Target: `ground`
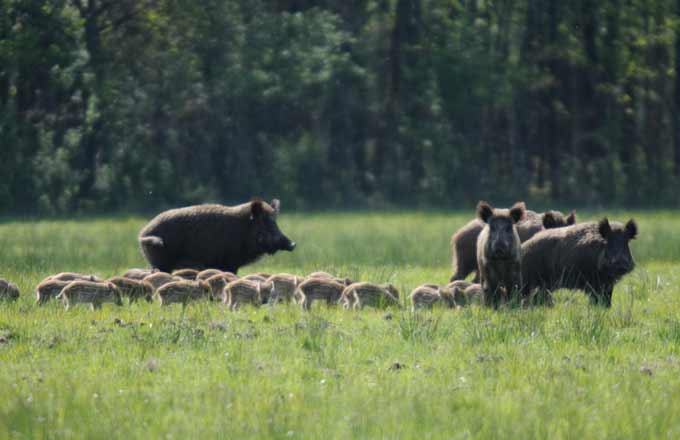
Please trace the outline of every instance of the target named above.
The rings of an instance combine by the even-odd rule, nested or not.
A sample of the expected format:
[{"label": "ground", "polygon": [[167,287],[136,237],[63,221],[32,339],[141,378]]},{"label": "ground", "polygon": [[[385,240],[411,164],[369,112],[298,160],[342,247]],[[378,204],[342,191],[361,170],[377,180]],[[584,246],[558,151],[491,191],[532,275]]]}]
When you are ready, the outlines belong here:
[{"label": "ground", "polygon": [[[307,314],[293,306],[249,308],[233,313],[210,303],[161,310],[157,304],[117,307],[110,304],[95,312],[80,306],[66,312],[58,303],[35,307],[33,288],[46,275],[62,271],[92,272],[107,277],[144,264],[135,240],[144,218],[89,219],[73,221],[5,221],[0,224],[0,276],[17,282],[23,294],[18,302],[0,306],[0,438],[403,438],[677,438],[680,434],[680,294],[677,280],[680,259],[680,213],[607,212],[612,220],[637,219],[641,234],[630,246],[639,266],[615,288],[613,307],[609,310],[591,307],[582,293],[559,291],[554,309],[488,311],[477,306],[457,311],[439,309],[416,314],[398,309],[351,312],[319,306]],[[449,235],[470,217],[470,213],[345,213],[282,215],[280,228],[299,245],[293,253],[280,253],[243,269],[242,274],[260,271],[305,274],[320,269],[362,280],[394,282],[404,298],[418,283],[445,283],[450,275]],[[602,212],[586,212],[579,220],[600,218]]]}]

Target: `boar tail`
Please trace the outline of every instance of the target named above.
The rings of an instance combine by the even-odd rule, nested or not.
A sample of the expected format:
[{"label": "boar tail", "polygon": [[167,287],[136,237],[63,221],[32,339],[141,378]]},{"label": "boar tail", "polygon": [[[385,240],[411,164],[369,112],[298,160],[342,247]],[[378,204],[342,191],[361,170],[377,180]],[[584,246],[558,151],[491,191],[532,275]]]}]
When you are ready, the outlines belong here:
[{"label": "boar tail", "polygon": [[143,245],[153,247],[162,247],[164,246],[164,242],[162,238],[157,236],[143,236],[145,237],[140,237],[140,243]]}]

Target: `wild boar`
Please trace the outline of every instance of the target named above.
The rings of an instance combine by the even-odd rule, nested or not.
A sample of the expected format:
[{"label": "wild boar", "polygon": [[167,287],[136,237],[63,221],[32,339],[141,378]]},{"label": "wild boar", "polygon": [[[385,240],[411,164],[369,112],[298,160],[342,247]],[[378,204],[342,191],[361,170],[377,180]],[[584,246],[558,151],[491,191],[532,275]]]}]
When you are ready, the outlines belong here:
[{"label": "wild boar", "polygon": [[345,278],[337,277],[327,272],[322,271],[318,271],[310,274],[305,278],[310,279],[314,278],[321,279],[328,279],[347,286],[354,282],[349,278]]},{"label": "wild boar", "polygon": [[251,304],[256,307],[259,307],[263,302],[262,298],[263,290],[263,283],[256,281],[251,281],[244,279],[238,279],[226,285],[224,289],[223,301],[228,308],[233,311],[244,304]]},{"label": "wild boar", "polygon": [[20,294],[19,287],[18,289],[17,285],[4,279],[0,279],[0,300],[6,300],[13,301],[19,298]]},{"label": "wild boar", "polygon": [[183,279],[191,281],[195,281],[199,272],[198,270],[192,269],[188,269],[184,268],[186,269],[178,269],[172,272],[172,275]]},{"label": "wild boar", "polygon": [[452,293],[455,304],[457,306],[463,307],[468,305],[470,302],[465,294],[466,289],[474,283],[464,280],[457,280],[452,282],[451,282],[446,286]]},{"label": "wild boar", "polygon": [[92,309],[99,309],[103,303],[112,303],[122,307],[122,301],[119,289],[113,283],[109,282],[73,281],[62,289],[56,299],[61,300],[67,311],[72,305],[83,304],[90,304]]},{"label": "wild boar", "polygon": [[59,281],[74,281],[79,280],[83,281],[98,282],[103,281],[98,277],[91,274],[84,274],[72,272],[63,272],[51,276],[47,278],[52,280]]},{"label": "wild boar", "polygon": [[[564,228],[547,230],[539,233],[522,245],[522,277],[524,284],[522,290],[524,298],[536,297],[549,299],[549,292],[562,288],[582,290],[589,296],[591,303],[610,307],[615,284],[624,276],[634,269],[635,263],[629,247],[629,242],[637,237],[638,226],[632,218],[624,225],[617,222],[610,223],[606,217],[600,221],[583,223]],[[534,289],[548,291],[548,296],[544,293],[537,295],[532,294]]]},{"label": "wild boar", "polygon": [[432,284],[425,284],[415,288],[410,293],[409,298],[412,304],[412,309],[429,308],[436,304],[443,304],[450,308],[452,308],[456,306],[452,289],[447,287],[442,287]]},{"label": "wild boar", "polygon": [[160,214],[148,223],[139,233],[139,240],[142,251],[151,266],[166,272],[182,267],[198,269],[215,268],[236,274],[240,267],[253,262],[265,254],[273,254],[279,250],[293,251],[296,245],[281,232],[275,220],[280,210],[280,202],[275,199],[270,205],[259,200],[232,207],[220,205],[200,205],[170,210]]},{"label": "wild boar", "polygon": [[291,302],[294,297],[294,293],[298,286],[304,279],[295,275],[283,273],[271,275],[266,281],[272,285],[271,296],[269,303],[274,304],[284,301],[285,302]]},{"label": "wild boar", "polygon": [[134,268],[130,269],[123,274],[122,277],[125,278],[137,280],[143,280],[147,276],[152,274],[158,271],[157,269],[146,269]]},{"label": "wild boar", "polygon": [[[451,241],[453,274],[449,281],[464,280],[470,273],[475,272],[473,282],[478,283],[479,279],[477,264],[477,240],[485,225],[480,219],[476,218],[461,228],[452,236]],[[567,217],[558,211],[550,211],[540,214],[530,210],[526,210],[524,219],[517,224],[518,235],[522,243],[544,229],[558,228],[572,225],[576,223],[576,216],[573,210]]]},{"label": "wild boar", "polygon": [[226,285],[233,281],[237,280],[239,278],[228,272],[225,272],[214,275],[206,280],[205,281],[210,285],[211,291],[211,301],[218,301],[223,302],[223,295],[224,289]]},{"label": "wild boar", "polygon": [[370,306],[376,308],[390,306],[399,306],[399,291],[391,284],[377,284],[366,282],[352,283],[344,289],[341,296],[340,302],[345,309],[352,308],[356,310],[361,309],[365,306]]},{"label": "wild boar", "polygon": [[484,304],[494,307],[498,307],[503,299],[508,299],[513,292],[518,292],[522,285],[521,278],[521,245],[516,225],[525,215],[525,206],[523,202],[518,202],[509,209],[494,209],[488,203],[481,201],[477,209],[479,219],[486,224],[478,238],[477,247],[477,261],[480,277],[480,283],[484,292]]},{"label": "wild boar", "polygon": [[43,305],[49,301],[50,299],[55,298],[59,295],[63,288],[67,286],[71,281],[65,281],[53,280],[48,278],[48,279],[42,281],[36,288],[36,305]]},{"label": "wild boar", "polygon": [[200,280],[204,281],[216,275],[220,275],[226,273],[217,269],[207,269],[200,272],[196,275],[196,280]]},{"label": "wild boar", "polygon": [[129,304],[135,303],[138,299],[143,298],[146,302],[151,302],[154,289],[152,285],[148,282],[122,277],[113,277],[107,280],[107,281],[114,284],[119,290],[122,297],[127,297],[129,300]]},{"label": "wild boar", "polygon": [[156,272],[150,275],[149,275],[142,280],[148,283],[152,286],[154,292],[162,286],[171,282],[184,280],[182,278],[174,276],[168,273],[164,272]]},{"label": "wild boar", "polygon": [[210,298],[212,292],[208,283],[204,281],[193,281],[181,279],[181,280],[168,283],[161,286],[155,291],[161,306],[167,306],[178,302],[184,306],[190,302],[201,300],[206,300]]},{"label": "wild boar", "polygon": [[309,278],[300,283],[295,292],[295,298],[304,310],[310,310],[313,302],[317,300],[324,300],[328,306],[337,304],[341,296],[343,291],[346,286],[331,279],[315,278]]}]

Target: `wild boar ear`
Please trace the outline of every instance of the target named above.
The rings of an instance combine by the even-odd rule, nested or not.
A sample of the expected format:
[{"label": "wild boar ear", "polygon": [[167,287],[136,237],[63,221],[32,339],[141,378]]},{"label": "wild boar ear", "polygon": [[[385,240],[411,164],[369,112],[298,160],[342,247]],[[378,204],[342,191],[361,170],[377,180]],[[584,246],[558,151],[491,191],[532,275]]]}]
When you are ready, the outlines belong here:
[{"label": "wild boar ear", "polygon": [[274,209],[274,213],[277,214],[280,212],[280,203],[279,199],[273,199],[270,204],[273,209]]},{"label": "wild boar ear", "polygon": [[625,228],[626,237],[630,240],[635,239],[638,233],[638,228],[636,222],[632,219],[631,219],[626,223]]},{"label": "wild boar ear", "polygon": [[484,201],[480,201],[477,206],[476,210],[478,218],[485,223],[487,223],[489,219],[493,214],[493,209],[488,203]]},{"label": "wild boar ear", "polygon": [[611,227],[609,223],[608,218],[604,217],[598,224],[598,231],[600,235],[604,238],[607,238],[611,231]]},{"label": "wild boar ear", "polygon": [[556,219],[554,215],[551,211],[546,211],[543,215],[542,223],[544,228],[547,229],[555,228],[557,223]]},{"label": "wild boar ear", "polygon": [[515,223],[519,222],[523,219],[525,215],[526,207],[524,202],[516,202],[510,209],[510,215]]},{"label": "wild boar ear", "polygon": [[571,210],[569,216],[567,217],[566,224],[569,225],[574,225],[576,222],[576,215],[574,210]]},{"label": "wild boar ear", "polygon": [[251,220],[259,218],[264,214],[264,210],[263,203],[261,200],[256,200],[251,203],[251,217],[250,215]]}]

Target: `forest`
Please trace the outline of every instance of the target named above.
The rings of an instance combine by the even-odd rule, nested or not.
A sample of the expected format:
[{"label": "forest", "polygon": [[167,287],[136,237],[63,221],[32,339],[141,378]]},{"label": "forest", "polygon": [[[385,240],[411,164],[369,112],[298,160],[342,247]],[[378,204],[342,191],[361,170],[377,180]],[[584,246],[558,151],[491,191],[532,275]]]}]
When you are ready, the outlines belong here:
[{"label": "forest", "polygon": [[329,209],[410,207],[444,209],[471,208],[480,197],[499,204],[521,199],[540,205],[647,207],[678,206],[680,177],[680,0],[271,0],[0,0],[0,213],[41,214],[137,212],[206,201],[239,202],[257,196],[282,198],[285,209]]}]

